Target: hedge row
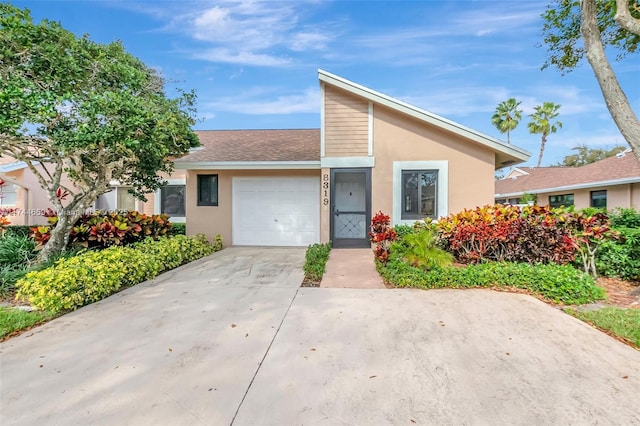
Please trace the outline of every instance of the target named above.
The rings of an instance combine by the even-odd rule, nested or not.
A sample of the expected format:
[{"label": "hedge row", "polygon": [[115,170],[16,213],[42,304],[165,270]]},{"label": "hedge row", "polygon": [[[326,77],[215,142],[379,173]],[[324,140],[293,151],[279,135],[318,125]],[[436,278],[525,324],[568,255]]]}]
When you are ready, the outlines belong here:
[{"label": "hedge row", "polygon": [[165,271],[208,255],[222,248],[221,241],[218,237],[213,245],[209,244],[204,236],[190,237],[179,235],[171,238],[163,237],[156,241],[150,238],[127,247],[115,246],[98,251],[90,250],[73,257],[60,259],[54,266],[43,270],[31,272],[16,283],[16,299],[28,301],[32,306],[54,313],[67,310],[73,310],[90,303],[103,299],[116,291],[122,286],[134,285],[152,278]]},{"label": "hedge row", "polygon": [[439,288],[510,287],[525,289],[538,294],[547,299],[566,304],[581,304],[588,303],[604,298],[605,294],[603,289],[595,285],[594,279],[587,274],[569,265],[513,263],[505,262],[492,262],[469,265],[465,267],[454,267],[434,268],[428,271],[412,266],[392,255],[392,259],[385,267],[378,263],[378,270],[385,281],[399,287],[411,287],[427,289]]}]

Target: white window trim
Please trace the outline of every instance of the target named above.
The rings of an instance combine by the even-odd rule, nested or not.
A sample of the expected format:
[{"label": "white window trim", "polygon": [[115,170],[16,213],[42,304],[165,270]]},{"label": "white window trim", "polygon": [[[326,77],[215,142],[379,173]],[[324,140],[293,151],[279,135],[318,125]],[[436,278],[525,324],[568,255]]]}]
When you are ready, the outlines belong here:
[{"label": "white window trim", "polygon": [[[161,210],[161,189],[158,189],[154,194],[154,214],[160,214]],[[186,189],[186,179],[167,179],[165,185],[184,185]],[[170,217],[170,222],[177,223],[186,223],[186,217],[174,216],[176,217]],[[186,204],[185,207],[186,210]]]},{"label": "white window trim", "polygon": [[435,160],[433,161],[393,161],[393,214],[392,219],[394,225],[403,224],[412,224],[416,222],[416,219],[402,220],[402,172],[413,170],[438,170],[437,208],[436,217],[438,218],[448,216],[448,161],[444,160]]}]

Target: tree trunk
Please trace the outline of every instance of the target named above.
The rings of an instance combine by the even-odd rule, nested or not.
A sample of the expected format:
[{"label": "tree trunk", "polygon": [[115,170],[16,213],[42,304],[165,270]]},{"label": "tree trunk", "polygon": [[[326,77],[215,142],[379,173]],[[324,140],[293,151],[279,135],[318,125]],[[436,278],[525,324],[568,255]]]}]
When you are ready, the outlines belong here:
[{"label": "tree trunk", "polygon": [[595,0],[581,0],[581,32],[585,47],[587,58],[597,79],[607,106],[614,121],[638,160],[640,162],[640,122],[632,110],[628,100],[619,83],[605,53],[596,16],[597,6]]},{"label": "tree trunk", "polygon": [[541,139],[541,143],[538,161],[536,167],[540,167],[541,165],[542,160],[546,142],[546,135],[543,134]]},{"label": "tree trunk", "polygon": [[50,230],[50,238],[38,254],[38,262],[41,263],[47,261],[53,256],[60,254],[65,250],[68,244],[70,232],[74,225],[77,219],[75,219],[63,213],[58,216],[58,221],[55,227]]}]

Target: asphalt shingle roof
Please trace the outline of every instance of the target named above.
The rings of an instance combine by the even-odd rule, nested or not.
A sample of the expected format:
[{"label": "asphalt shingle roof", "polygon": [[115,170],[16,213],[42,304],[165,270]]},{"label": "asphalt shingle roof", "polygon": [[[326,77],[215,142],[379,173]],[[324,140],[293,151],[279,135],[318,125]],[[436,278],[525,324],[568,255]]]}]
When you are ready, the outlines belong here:
[{"label": "asphalt shingle roof", "polygon": [[593,183],[595,187],[600,182],[629,178],[640,178],[640,164],[632,152],[626,152],[624,156],[620,157],[615,156],[579,167],[519,167],[529,174],[495,181],[495,194],[507,194],[524,192],[539,191],[552,188]]},{"label": "asphalt shingle roof", "polygon": [[203,149],[196,150],[174,161],[177,163],[194,162],[241,162],[264,161],[320,161],[320,129],[286,129],[284,130],[216,130],[196,131]]}]

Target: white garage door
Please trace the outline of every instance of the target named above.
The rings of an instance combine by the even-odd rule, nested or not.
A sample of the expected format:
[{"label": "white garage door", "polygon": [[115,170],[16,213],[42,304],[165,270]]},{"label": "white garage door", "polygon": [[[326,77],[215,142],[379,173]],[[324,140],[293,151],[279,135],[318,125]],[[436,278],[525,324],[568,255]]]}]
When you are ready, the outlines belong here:
[{"label": "white garage door", "polygon": [[319,212],[320,186],[319,177],[300,177],[296,178],[284,177],[234,177],[232,181],[232,237],[234,245],[295,246],[305,246],[319,242]]}]

